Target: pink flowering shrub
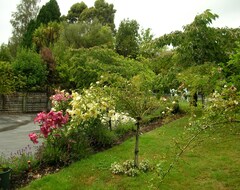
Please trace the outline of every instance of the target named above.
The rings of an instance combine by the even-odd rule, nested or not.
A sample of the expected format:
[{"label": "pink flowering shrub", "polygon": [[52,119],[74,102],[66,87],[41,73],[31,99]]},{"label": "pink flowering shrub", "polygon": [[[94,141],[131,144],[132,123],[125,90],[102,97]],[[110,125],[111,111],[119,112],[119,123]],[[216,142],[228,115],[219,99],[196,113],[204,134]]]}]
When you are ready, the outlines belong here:
[{"label": "pink flowering shrub", "polygon": [[29,136],[30,140],[35,144],[39,143],[38,142],[37,138],[38,140],[38,136],[34,133],[30,133]]},{"label": "pink flowering shrub", "polygon": [[39,123],[40,129],[40,133],[38,134],[34,133],[30,133],[29,136],[30,140],[35,144],[37,144],[40,137],[44,138],[44,143],[40,147],[37,153],[38,158],[40,162],[52,165],[57,164],[62,164],[67,165],[73,161],[78,159],[87,155],[86,153],[88,149],[88,144],[85,139],[86,139],[83,134],[73,130],[69,130],[72,129],[68,123],[69,119],[68,113],[64,115],[62,111],[58,111],[56,112],[52,110],[48,113],[44,112],[38,113],[34,121],[35,123]]},{"label": "pink flowering shrub", "polygon": [[55,95],[52,95],[50,98],[50,99],[52,102],[52,110],[55,111],[63,111],[65,113],[67,109],[71,108],[70,107],[70,104],[69,104],[72,99],[72,95],[71,95],[67,92],[63,91],[65,90],[59,91],[61,90],[55,90]]},{"label": "pink flowering shrub", "polygon": [[[43,112],[39,113],[35,119],[34,120],[35,123],[38,122],[40,126],[40,133],[46,138],[56,129],[60,128],[68,122],[68,114],[65,115],[65,117],[61,111],[56,112],[52,111],[48,112],[50,113]],[[35,144],[39,142],[37,141],[38,137],[37,134],[33,133],[30,133],[29,135],[31,142],[32,140]]]}]

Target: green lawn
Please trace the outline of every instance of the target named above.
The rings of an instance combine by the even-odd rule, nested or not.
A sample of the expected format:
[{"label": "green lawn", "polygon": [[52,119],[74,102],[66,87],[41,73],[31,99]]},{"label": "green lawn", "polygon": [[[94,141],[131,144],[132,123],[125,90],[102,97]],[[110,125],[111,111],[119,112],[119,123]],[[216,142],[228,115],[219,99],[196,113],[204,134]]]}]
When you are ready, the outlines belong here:
[{"label": "green lawn", "polygon": [[[153,189],[196,190],[200,189],[204,190],[209,189],[223,190],[228,189],[240,189],[240,133],[239,126],[231,127],[226,127],[213,131],[209,131],[201,135],[195,143],[182,156],[178,163],[161,184],[156,172],[143,173],[136,177],[129,177],[122,175],[113,175],[109,170],[111,164],[116,161],[122,162],[128,159],[133,159],[134,137],[120,145],[103,152],[93,155],[88,158],[73,164],[69,167],[62,170],[58,173],[44,177],[33,182],[24,189],[62,190],[67,189],[77,189],[98,190],[105,189],[109,190],[113,189],[118,190],[140,190]],[[183,145],[189,137],[189,133],[184,128],[188,122],[188,117],[184,117],[155,130],[140,136],[140,160],[147,159],[154,165],[164,160],[166,166],[172,161],[177,150],[174,141],[178,141]]]}]

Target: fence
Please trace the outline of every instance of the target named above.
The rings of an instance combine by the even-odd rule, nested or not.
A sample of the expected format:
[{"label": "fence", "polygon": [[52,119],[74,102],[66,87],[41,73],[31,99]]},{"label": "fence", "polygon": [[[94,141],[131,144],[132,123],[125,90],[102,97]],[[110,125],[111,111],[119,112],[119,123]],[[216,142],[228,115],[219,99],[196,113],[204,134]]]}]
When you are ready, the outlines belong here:
[{"label": "fence", "polygon": [[25,112],[23,113],[32,112],[36,112],[45,111],[49,109],[49,100],[46,93],[26,92],[28,93],[17,93],[5,95],[0,95],[0,111],[3,112]]}]

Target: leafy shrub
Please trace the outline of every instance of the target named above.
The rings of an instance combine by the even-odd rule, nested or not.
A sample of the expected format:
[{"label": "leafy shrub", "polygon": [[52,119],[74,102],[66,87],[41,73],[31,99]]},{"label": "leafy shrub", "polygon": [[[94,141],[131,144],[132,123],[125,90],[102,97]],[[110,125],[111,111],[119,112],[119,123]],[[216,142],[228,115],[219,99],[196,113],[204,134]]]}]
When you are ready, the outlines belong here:
[{"label": "leafy shrub", "polygon": [[7,62],[4,62],[0,61],[0,94],[6,94],[14,91],[15,89],[15,79],[13,70],[11,64]]},{"label": "leafy shrub", "polygon": [[86,131],[88,137],[88,141],[89,141],[91,146],[95,149],[110,147],[112,146],[116,139],[116,136],[113,131],[111,131],[104,125],[102,123],[99,119],[95,119],[91,124],[91,125]]},{"label": "leafy shrub", "polygon": [[129,122],[127,123],[119,124],[114,131],[117,136],[120,137],[121,137],[128,133],[136,130],[136,126],[133,122]]},{"label": "leafy shrub", "polygon": [[24,84],[25,82],[25,86],[20,89],[20,88],[17,90],[27,90],[25,91],[34,90],[42,90],[45,84],[46,80],[47,73],[46,66],[42,61],[40,55],[32,51],[23,49],[18,52],[18,53],[15,60],[12,64],[13,70],[15,74],[15,75],[19,75],[23,76],[22,79]]}]

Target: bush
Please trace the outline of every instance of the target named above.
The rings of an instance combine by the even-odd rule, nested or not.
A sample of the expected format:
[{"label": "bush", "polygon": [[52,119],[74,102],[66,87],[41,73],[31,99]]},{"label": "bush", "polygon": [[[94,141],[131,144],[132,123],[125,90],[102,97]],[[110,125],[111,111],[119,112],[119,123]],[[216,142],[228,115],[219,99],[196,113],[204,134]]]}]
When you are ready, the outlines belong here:
[{"label": "bush", "polygon": [[11,64],[7,62],[4,62],[0,61],[0,94],[5,94],[13,92],[15,89],[15,80],[13,70]]},{"label": "bush", "polygon": [[119,124],[114,131],[115,133],[118,137],[122,137],[126,134],[136,130],[136,126],[133,122],[129,122],[127,123]]},{"label": "bush", "polygon": [[23,49],[18,52],[18,53],[15,60],[12,65],[15,75],[17,76],[19,75],[24,77],[20,78],[23,80],[22,83],[25,83],[25,86],[17,90],[24,90],[29,91],[41,90],[45,86],[47,77],[47,73],[46,66],[41,59],[40,55],[32,51]]},{"label": "bush", "polygon": [[88,142],[89,140],[90,144],[94,149],[105,148],[111,147],[116,140],[116,136],[113,131],[111,131],[103,124],[102,123],[99,119],[95,119],[91,124],[91,125],[87,130]]}]

